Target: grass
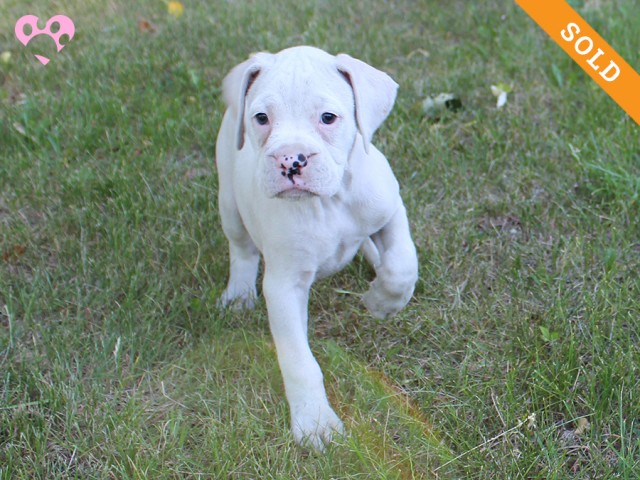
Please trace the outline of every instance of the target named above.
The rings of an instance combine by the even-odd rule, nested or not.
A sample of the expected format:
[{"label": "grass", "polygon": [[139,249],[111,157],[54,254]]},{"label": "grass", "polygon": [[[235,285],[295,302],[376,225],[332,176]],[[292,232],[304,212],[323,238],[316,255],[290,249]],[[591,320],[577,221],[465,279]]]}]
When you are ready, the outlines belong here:
[{"label": "grass", "polygon": [[[640,227],[640,128],[512,2],[283,2],[187,2],[181,19],[170,18],[162,1],[72,1],[64,3],[4,1],[0,21],[0,51],[11,51],[11,61],[0,66],[0,478],[421,478],[634,479],[640,477]],[[296,448],[288,433],[288,412],[268,330],[264,304],[249,314],[222,313],[214,307],[227,276],[227,252],[217,213],[213,145],[222,110],[219,85],[226,72],[253,51],[278,49],[301,43],[347,52],[388,72],[402,85],[394,111],[374,140],[388,156],[400,181],[421,261],[421,276],[413,302],[396,318],[382,322],[369,317],[353,293],[365,291],[371,273],[359,259],[341,274],[316,286],[311,294],[312,345],[323,367],[328,389],[351,434],[320,457]],[[631,65],[638,67],[640,14],[633,0],[601,2],[575,0],[572,4]],[[76,23],[76,36],[58,55],[44,36],[23,48],[13,37],[14,21],[28,12],[44,18],[64,12]],[[435,119],[420,113],[420,101],[441,92],[455,92],[462,100],[463,110]],[[506,106],[498,111],[489,86],[502,82],[513,86]],[[33,52],[53,58],[45,68],[32,58]]]}]

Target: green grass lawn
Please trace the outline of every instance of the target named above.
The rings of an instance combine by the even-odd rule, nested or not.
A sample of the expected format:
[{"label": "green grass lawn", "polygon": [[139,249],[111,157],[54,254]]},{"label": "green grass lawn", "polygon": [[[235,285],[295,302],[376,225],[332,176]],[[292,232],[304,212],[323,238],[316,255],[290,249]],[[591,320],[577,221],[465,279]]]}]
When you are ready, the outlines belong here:
[{"label": "green grass lawn", "polygon": [[[511,1],[251,1],[185,2],[185,15],[173,19],[162,0],[58,2],[3,0],[0,6],[0,50],[12,53],[7,62],[0,61],[0,479],[104,478],[109,479],[248,478],[638,479],[640,473],[640,128]],[[255,51],[308,43],[335,53],[344,51],[390,73],[401,86],[396,106],[374,141],[388,157],[400,181],[420,259],[421,275],[412,303],[394,319],[379,322],[358,301],[372,274],[359,258],[342,273],[315,286],[311,295],[311,343],[323,368],[328,392],[350,433],[323,456],[309,454],[296,447],[288,431],[288,412],[263,303],[250,313],[219,312],[214,305],[227,280],[227,251],[217,212],[213,146],[223,109],[219,84],[229,69]],[[635,0],[572,0],[574,7],[637,70],[640,66],[640,11]],[[63,12],[74,20],[77,34],[59,54],[45,36],[23,47],[12,34],[15,21],[29,12],[44,19]],[[464,108],[434,118],[421,111],[422,100],[442,92],[456,93]],[[506,105],[499,110],[489,87],[500,82],[513,86]],[[52,58],[46,68],[33,57],[35,52]]]}]

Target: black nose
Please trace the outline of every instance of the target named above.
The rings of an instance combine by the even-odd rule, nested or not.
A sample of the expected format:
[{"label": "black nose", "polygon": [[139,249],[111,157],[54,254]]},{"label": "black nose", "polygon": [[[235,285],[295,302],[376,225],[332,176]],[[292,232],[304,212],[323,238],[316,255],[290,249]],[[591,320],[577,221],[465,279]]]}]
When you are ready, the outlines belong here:
[{"label": "black nose", "polygon": [[296,169],[304,167],[307,165],[307,159],[304,154],[299,154],[296,162],[295,160],[292,164],[293,169]]},{"label": "black nose", "polygon": [[295,175],[301,175],[301,169],[307,165],[308,161],[306,155],[299,153],[296,161],[292,162],[291,167],[287,168],[284,163],[281,165],[282,173],[281,171],[282,176],[288,177],[290,181],[294,182],[293,177]]}]

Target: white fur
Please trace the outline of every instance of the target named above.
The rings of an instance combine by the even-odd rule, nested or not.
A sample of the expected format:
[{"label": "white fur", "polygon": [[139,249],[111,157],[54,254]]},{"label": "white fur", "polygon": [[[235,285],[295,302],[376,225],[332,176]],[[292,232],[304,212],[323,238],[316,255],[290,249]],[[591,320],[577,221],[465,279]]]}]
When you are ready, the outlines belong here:
[{"label": "white fur", "polygon": [[[220,301],[222,305],[251,309],[256,296],[256,278],[261,254],[265,264],[263,291],[291,414],[292,431],[297,442],[321,450],[335,432],[342,433],[344,427],[327,400],[321,371],[309,348],[307,333],[307,307],[310,287],[316,279],[333,273],[344,267],[361,248],[377,273],[363,301],[372,314],[380,318],[395,314],[409,302],[417,277],[417,258],[398,184],[385,157],[369,143],[373,134],[389,113],[394,103],[397,86],[386,74],[345,54],[334,56],[313,47],[294,47],[275,54],[259,53],[234,68],[225,79],[223,91],[228,106],[217,138],[216,156],[219,178],[219,205],[222,224],[230,245],[230,279]],[[307,158],[307,164],[296,173],[288,167],[295,158]],[[321,119],[324,112],[337,114],[335,122],[326,125]],[[262,126],[255,117],[257,113],[266,113],[270,122]]]}]

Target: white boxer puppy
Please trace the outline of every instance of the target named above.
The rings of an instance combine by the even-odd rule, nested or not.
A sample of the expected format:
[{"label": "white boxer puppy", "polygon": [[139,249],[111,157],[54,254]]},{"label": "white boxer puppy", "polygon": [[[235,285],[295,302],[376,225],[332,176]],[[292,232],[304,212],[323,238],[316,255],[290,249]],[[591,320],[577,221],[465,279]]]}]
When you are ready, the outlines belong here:
[{"label": "white boxer puppy", "polygon": [[262,289],[289,405],[293,435],[299,444],[322,450],[335,433],[343,433],[343,425],[328,402],[319,365],[310,351],[307,334],[309,289],[315,280],[341,270],[360,249],[377,274],[363,300],[369,311],[380,319],[396,313],[410,301],[418,273],[418,261],[398,183],[384,155],[370,143],[372,135],[390,112],[396,96],[397,85],[388,75],[346,54],[334,56],[315,48],[303,46],[284,50],[276,54],[258,53],[234,68],[223,81],[223,93],[227,106],[217,138],[216,157],[219,179],[219,208],[223,229],[230,243],[230,278],[219,303],[236,308],[250,308],[254,305],[260,255],[264,258],[265,269]]}]

